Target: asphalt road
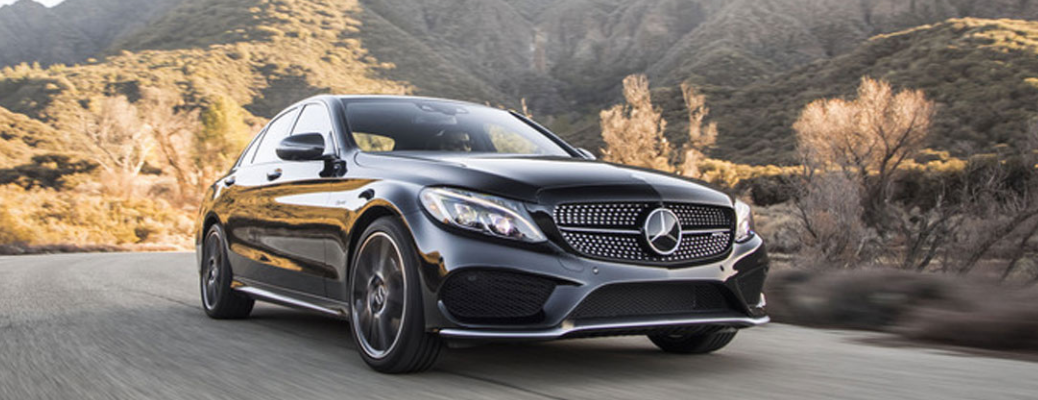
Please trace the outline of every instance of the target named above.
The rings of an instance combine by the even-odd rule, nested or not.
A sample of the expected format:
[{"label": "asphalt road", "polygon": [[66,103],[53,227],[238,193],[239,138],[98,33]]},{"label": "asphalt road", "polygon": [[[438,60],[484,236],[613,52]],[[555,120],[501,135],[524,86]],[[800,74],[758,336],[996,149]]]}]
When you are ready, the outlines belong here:
[{"label": "asphalt road", "polygon": [[248,321],[217,321],[208,319],[200,309],[192,253],[151,253],[0,257],[0,399],[134,399],[155,398],[226,399],[296,399],[405,398],[636,399],[660,398],[737,399],[1038,399],[1038,363],[977,356],[950,350],[871,345],[883,334],[815,330],[775,324],[743,332],[726,350],[707,356],[677,356],[660,353],[643,337],[578,340],[519,345],[499,345],[450,350],[432,371],[420,375],[388,376],[369,371],[355,352],[345,322],[274,306],[258,306]]}]

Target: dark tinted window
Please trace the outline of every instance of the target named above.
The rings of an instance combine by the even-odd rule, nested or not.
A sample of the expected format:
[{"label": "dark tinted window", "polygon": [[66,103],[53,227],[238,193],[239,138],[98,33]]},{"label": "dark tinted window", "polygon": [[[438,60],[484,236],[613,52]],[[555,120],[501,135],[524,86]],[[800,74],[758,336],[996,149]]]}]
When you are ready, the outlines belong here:
[{"label": "dark tinted window", "polygon": [[443,101],[416,99],[388,100],[347,102],[347,120],[354,140],[362,150],[372,152],[407,151],[494,153],[570,156],[561,146],[506,111],[480,106]]},{"label": "dark tinted window", "polygon": [[258,147],[253,163],[256,164],[278,161],[279,159],[276,154],[276,149],[282,139],[288,136],[296,117],[299,113],[297,108],[282,115],[268,125],[268,127]]}]

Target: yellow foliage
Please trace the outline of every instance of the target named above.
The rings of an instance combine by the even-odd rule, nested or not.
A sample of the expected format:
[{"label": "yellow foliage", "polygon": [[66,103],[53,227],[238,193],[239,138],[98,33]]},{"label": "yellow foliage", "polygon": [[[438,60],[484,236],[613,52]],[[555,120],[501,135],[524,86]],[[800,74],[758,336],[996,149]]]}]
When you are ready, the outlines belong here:
[{"label": "yellow foliage", "polygon": [[674,168],[669,161],[671,147],[663,134],[666,128],[666,122],[662,117],[661,111],[655,108],[652,103],[648,80],[644,75],[631,75],[623,80],[623,93],[627,104],[617,105],[600,113],[602,132],[602,136],[607,146],[603,151],[603,159],[607,161],[640,167],[672,172]]},{"label": "yellow foliage", "polygon": [[69,191],[58,191],[50,189],[37,189],[27,190],[15,185],[0,186],[0,243],[18,243],[30,245],[73,244],[79,245],[96,244],[124,245],[159,244],[184,248],[188,247],[192,222],[189,216],[163,201],[140,198],[130,199]]}]

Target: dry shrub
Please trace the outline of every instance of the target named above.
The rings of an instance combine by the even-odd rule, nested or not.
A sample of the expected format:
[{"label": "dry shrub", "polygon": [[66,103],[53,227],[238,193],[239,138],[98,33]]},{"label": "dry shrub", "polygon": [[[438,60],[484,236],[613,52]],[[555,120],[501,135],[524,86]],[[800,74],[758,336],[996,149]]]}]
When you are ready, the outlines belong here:
[{"label": "dry shrub", "polygon": [[129,245],[158,245],[170,248],[188,248],[193,222],[190,216],[162,201],[143,198],[125,198],[103,194],[45,189],[26,190],[16,185],[0,186],[0,203],[19,205],[0,209],[0,242],[30,246],[43,246],[63,244],[82,246],[101,243],[114,246]]},{"label": "dry shrub", "polygon": [[678,155],[672,154],[672,147],[664,135],[667,125],[660,110],[653,105],[648,80],[644,75],[629,75],[623,81],[623,93],[626,102],[600,112],[602,137],[607,147],[601,151],[605,161],[675,173],[689,177],[728,186],[734,185],[740,178],[734,164],[706,158],[705,152],[715,145],[718,133],[716,124],[705,121],[710,112],[706,104],[706,97],[689,83],[682,83],[681,89],[689,121],[688,139]]},{"label": "dry shrub", "polygon": [[18,243],[10,243],[6,244],[0,244],[0,255],[17,255],[40,254],[69,253],[92,252],[108,252],[127,251],[132,249],[118,246],[106,245],[85,245],[59,244],[35,246]]},{"label": "dry shrub", "polygon": [[124,96],[100,96],[90,100],[88,108],[79,111],[79,130],[76,132],[92,151],[90,153],[94,159],[106,172],[134,177],[140,173],[154,144],[148,128],[142,121],[139,110]]},{"label": "dry shrub", "polygon": [[688,82],[684,82],[680,86],[689,121],[689,130],[688,141],[683,148],[684,156],[682,163],[678,170],[681,175],[699,179],[702,178],[699,164],[706,160],[705,151],[715,145],[718,133],[716,123],[709,123],[704,122],[710,111],[706,104],[706,95],[699,94],[698,90]]},{"label": "dry shrub", "polygon": [[766,175],[761,175],[739,181],[735,188],[738,192],[747,194],[755,205],[759,207],[765,207],[787,203],[794,199],[797,189],[796,185],[799,175],[784,174]]},{"label": "dry shrub", "polygon": [[806,106],[794,127],[797,135],[798,151],[807,169],[825,171],[840,170],[860,186],[859,197],[847,197],[849,201],[862,201],[866,220],[871,226],[894,224],[887,208],[890,204],[892,183],[901,165],[918,154],[929,131],[935,105],[920,91],[907,90],[895,93],[888,82],[863,77],[855,100],[831,99],[818,100]]},{"label": "dry shrub", "polygon": [[602,150],[603,158],[606,161],[669,172],[674,170],[669,161],[671,146],[664,136],[666,122],[662,117],[662,112],[652,105],[648,79],[643,75],[630,75],[623,80],[623,92],[626,104],[617,105],[600,113],[602,133],[606,148]]},{"label": "dry shrub", "polygon": [[818,100],[806,106],[793,128],[797,132],[798,149],[807,167],[823,169],[838,169],[851,174],[864,186],[864,194],[870,196],[868,207],[881,207],[888,200],[890,184],[899,167],[919,152],[929,131],[935,106],[921,91],[907,90],[895,93],[888,82],[863,77],[855,100],[831,99]]},{"label": "dry shrub", "polygon": [[[727,161],[714,159],[707,159],[703,158],[696,162],[694,170],[687,161],[683,168],[686,172],[686,176],[693,177],[709,183],[725,187],[735,187],[742,178],[751,173],[748,169],[752,167],[742,165],[738,165]],[[699,157],[693,149],[686,152],[686,157]],[[688,171],[695,171],[695,175],[687,175]]]},{"label": "dry shrub", "polygon": [[800,256],[802,262],[807,261],[824,268],[844,268],[855,267],[866,254],[867,246],[875,236],[863,221],[864,209],[861,202],[860,186],[843,173],[830,173],[806,178],[795,205],[804,231],[803,240],[803,252]]},{"label": "dry shrub", "polygon": [[802,235],[803,229],[799,220],[796,216],[796,208],[792,205],[787,203],[761,207],[755,207],[754,212],[754,218],[756,225],[756,232],[761,235],[767,245],[769,253],[791,254],[799,252],[803,246]]}]

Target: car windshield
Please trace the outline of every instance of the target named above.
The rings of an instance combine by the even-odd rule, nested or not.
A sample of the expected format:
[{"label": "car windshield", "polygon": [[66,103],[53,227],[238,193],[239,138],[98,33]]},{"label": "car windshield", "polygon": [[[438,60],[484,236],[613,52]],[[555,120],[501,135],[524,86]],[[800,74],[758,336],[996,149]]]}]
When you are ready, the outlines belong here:
[{"label": "car windshield", "polygon": [[420,151],[462,153],[490,153],[557,156],[571,156],[564,148],[515,116],[505,111],[488,107],[453,102],[422,99],[381,99],[377,100],[346,101],[347,119],[354,140],[363,152],[387,152]]}]

